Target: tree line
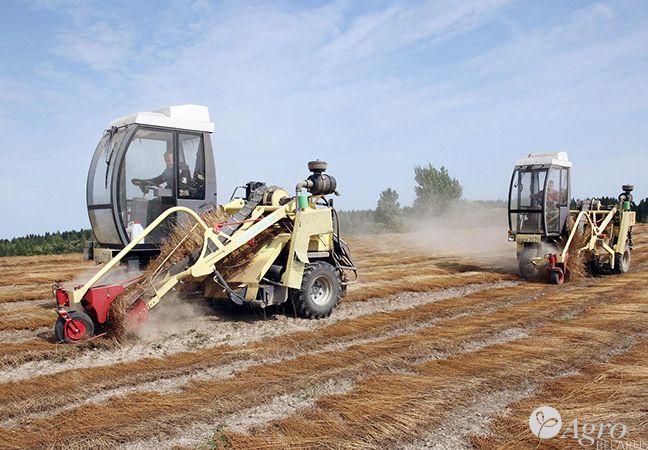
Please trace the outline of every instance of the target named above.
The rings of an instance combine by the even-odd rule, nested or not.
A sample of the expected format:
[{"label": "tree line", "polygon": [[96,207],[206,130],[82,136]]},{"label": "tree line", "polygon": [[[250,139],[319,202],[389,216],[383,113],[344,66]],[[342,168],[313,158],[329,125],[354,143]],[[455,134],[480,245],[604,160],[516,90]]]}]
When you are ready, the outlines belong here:
[{"label": "tree line", "polygon": [[[361,223],[365,223],[364,232],[377,231],[371,229],[367,230],[366,225],[369,218],[375,224],[383,225],[385,231],[400,232],[406,229],[405,224],[409,218],[420,219],[443,216],[454,205],[459,205],[463,204],[469,208],[479,207],[494,208],[507,208],[509,204],[505,200],[487,201],[470,201],[462,200],[463,189],[459,181],[451,176],[444,166],[437,170],[432,164],[425,166],[414,166],[415,198],[412,207],[401,207],[399,200],[399,195],[394,189],[388,188],[380,193],[375,210],[347,212],[344,218],[351,231],[356,231]],[[637,222],[648,223],[648,198],[641,200],[638,204],[632,203],[632,209],[636,212]],[[598,198],[604,208],[618,203],[618,199],[614,197],[603,196]],[[571,203],[571,208],[576,210],[579,200],[573,199]]]},{"label": "tree line", "polygon": [[[448,170],[442,166],[439,170],[431,164],[414,166],[415,198],[412,206],[401,206],[398,192],[390,187],[380,192],[375,209],[342,211],[338,212],[341,228],[347,234],[361,233],[372,234],[386,231],[393,232],[407,231],[407,222],[411,220],[443,216],[454,206],[460,205],[472,211],[471,208],[492,209],[496,208],[507,209],[507,202],[503,200],[487,201],[468,201],[462,199],[463,189],[459,181],[450,175]],[[11,239],[0,239],[0,256],[22,256],[67,253],[81,252],[85,241],[93,240],[92,232],[88,228],[77,231],[71,231],[48,233],[41,235],[32,234]],[[648,223],[648,198],[632,205],[637,215],[637,221]],[[614,197],[603,196],[598,198],[604,208],[617,203],[618,199]],[[575,199],[571,202],[572,210],[576,208],[579,201]]]},{"label": "tree line", "polygon": [[23,256],[70,253],[77,253],[82,251],[84,242],[93,239],[92,231],[88,229],[83,229],[76,231],[69,231],[40,234],[30,234],[26,236],[9,239],[0,239],[0,256]]},{"label": "tree line", "polygon": [[[636,218],[637,222],[644,223],[648,223],[648,198],[644,198],[639,203],[633,202],[631,206],[633,211],[636,213]],[[602,196],[597,198],[601,203],[601,207],[605,209],[612,206],[618,204],[618,197]],[[570,204],[570,208],[576,209],[581,200],[579,199],[573,199]]]}]

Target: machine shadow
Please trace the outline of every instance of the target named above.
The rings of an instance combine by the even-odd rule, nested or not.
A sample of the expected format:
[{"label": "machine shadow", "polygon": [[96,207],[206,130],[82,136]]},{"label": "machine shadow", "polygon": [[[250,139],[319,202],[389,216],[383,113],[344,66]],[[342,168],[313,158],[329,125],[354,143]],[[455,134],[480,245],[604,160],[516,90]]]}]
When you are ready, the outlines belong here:
[{"label": "machine shadow", "polygon": [[[271,305],[265,308],[256,307],[248,305],[238,305],[229,299],[215,298],[204,298],[201,292],[195,292],[191,293],[185,293],[164,304],[161,302],[159,308],[163,316],[165,311],[173,309],[175,315],[178,311],[178,306],[180,306],[180,313],[182,316],[182,311],[186,311],[185,315],[206,318],[204,319],[226,322],[236,322],[253,323],[259,321],[272,320],[276,317],[280,316],[292,318],[298,318],[292,304],[289,300],[280,305]],[[151,318],[156,317],[156,310],[151,310]]]}]

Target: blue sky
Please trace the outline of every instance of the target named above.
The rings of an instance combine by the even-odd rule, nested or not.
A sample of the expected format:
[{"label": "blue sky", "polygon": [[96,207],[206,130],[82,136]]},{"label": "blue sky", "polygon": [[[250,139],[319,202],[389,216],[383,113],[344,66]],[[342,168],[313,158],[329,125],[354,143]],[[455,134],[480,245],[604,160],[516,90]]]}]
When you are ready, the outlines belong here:
[{"label": "blue sky", "polygon": [[141,110],[154,110],[171,104],[196,103],[209,106],[216,129],[213,138],[221,199],[228,196],[234,186],[254,178],[289,187],[306,174],[306,161],[316,158],[326,159],[343,195],[336,203],[342,209],[374,207],[380,191],[390,186],[399,192],[402,205],[410,205],[414,198],[413,165],[422,164],[445,165],[463,184],[465,198],[504,199],[513,162],[529,152],[567,150],[574,162],[573,193],[578,197],[619,194],[621,183],[635,182],[638,197],[648,197],[648,1],[589,2],[484,0],[448,1],[349,1],[273,2],[143,1],[5,0],[0,17],[0,192],[0,237],[86,227],[85,180],[92,153],[106,125],[114,118]]}]

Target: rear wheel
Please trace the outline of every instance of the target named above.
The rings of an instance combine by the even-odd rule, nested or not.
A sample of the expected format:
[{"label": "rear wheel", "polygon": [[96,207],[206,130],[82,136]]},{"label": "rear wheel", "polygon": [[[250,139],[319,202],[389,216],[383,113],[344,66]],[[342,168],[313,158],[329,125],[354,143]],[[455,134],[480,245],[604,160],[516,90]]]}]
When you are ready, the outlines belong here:
[{"label": "rear wheel", "polygon": [[55,324],[55,331],[56,337],[59,342],[77,342],[94,336],[94,324],[91,318],[86,313],[78,311],[70,311],[69,314],[71,320],[67,321],[61,317],[58,318]]},{"label": "rear wheel", "polygon": [[617,253],[615,256],[615,264],[614,273],[621,274],[626,273],[630,270],[631,256],[631,251],[629,245],[626,244],[625,249],[623,253]]},{"label": "rear wheel", "polygon": [[320,261],[307,265],[304,271],[301,288],[299,291],[293,291],[293,296],[292,301],[299,315],[308,318],[316,319],[328,316],[338,303],[340,298],[342,289],[340,277],[337,270],[330,264],[325,262]]}]

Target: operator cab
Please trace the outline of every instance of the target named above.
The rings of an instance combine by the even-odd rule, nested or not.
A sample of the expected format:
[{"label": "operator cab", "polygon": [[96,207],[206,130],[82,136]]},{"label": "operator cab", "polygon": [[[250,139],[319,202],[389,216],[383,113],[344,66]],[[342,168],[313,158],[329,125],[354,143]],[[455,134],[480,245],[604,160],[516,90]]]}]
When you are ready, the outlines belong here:
[{"label": "operator cab", "polygon": [[[133,234],[147,226],[165,210],[174,206],[185,206],[199,213],[214,206],[216,202],[216,174],[210,135],[214,129],[207,106],[193,105],[179,105],[169,107],[153,112],[141,112],[120,118],[110,123],[96,149],[90,167],[87,183],[87,201],[89,218],[98,247],[94,249],[94,259],[100,262],[114,255],[130,242]],[[151,257],[158,253],[160,245],[169,229],[169,224],[158,228],[145,238],[143,243],[136,246],[134,252],[139,256]]]},{"label": "operator cab", "polygon": [[571,163],[566,152],[557,153],[529,154],[527,158],[517,161],[511,180],[509,194],[509,239],[515,241],[517,235],[534,235],[549,239],[560,237],[564,231],[569,212],[569,202],[571,197],[570,176]]}]

